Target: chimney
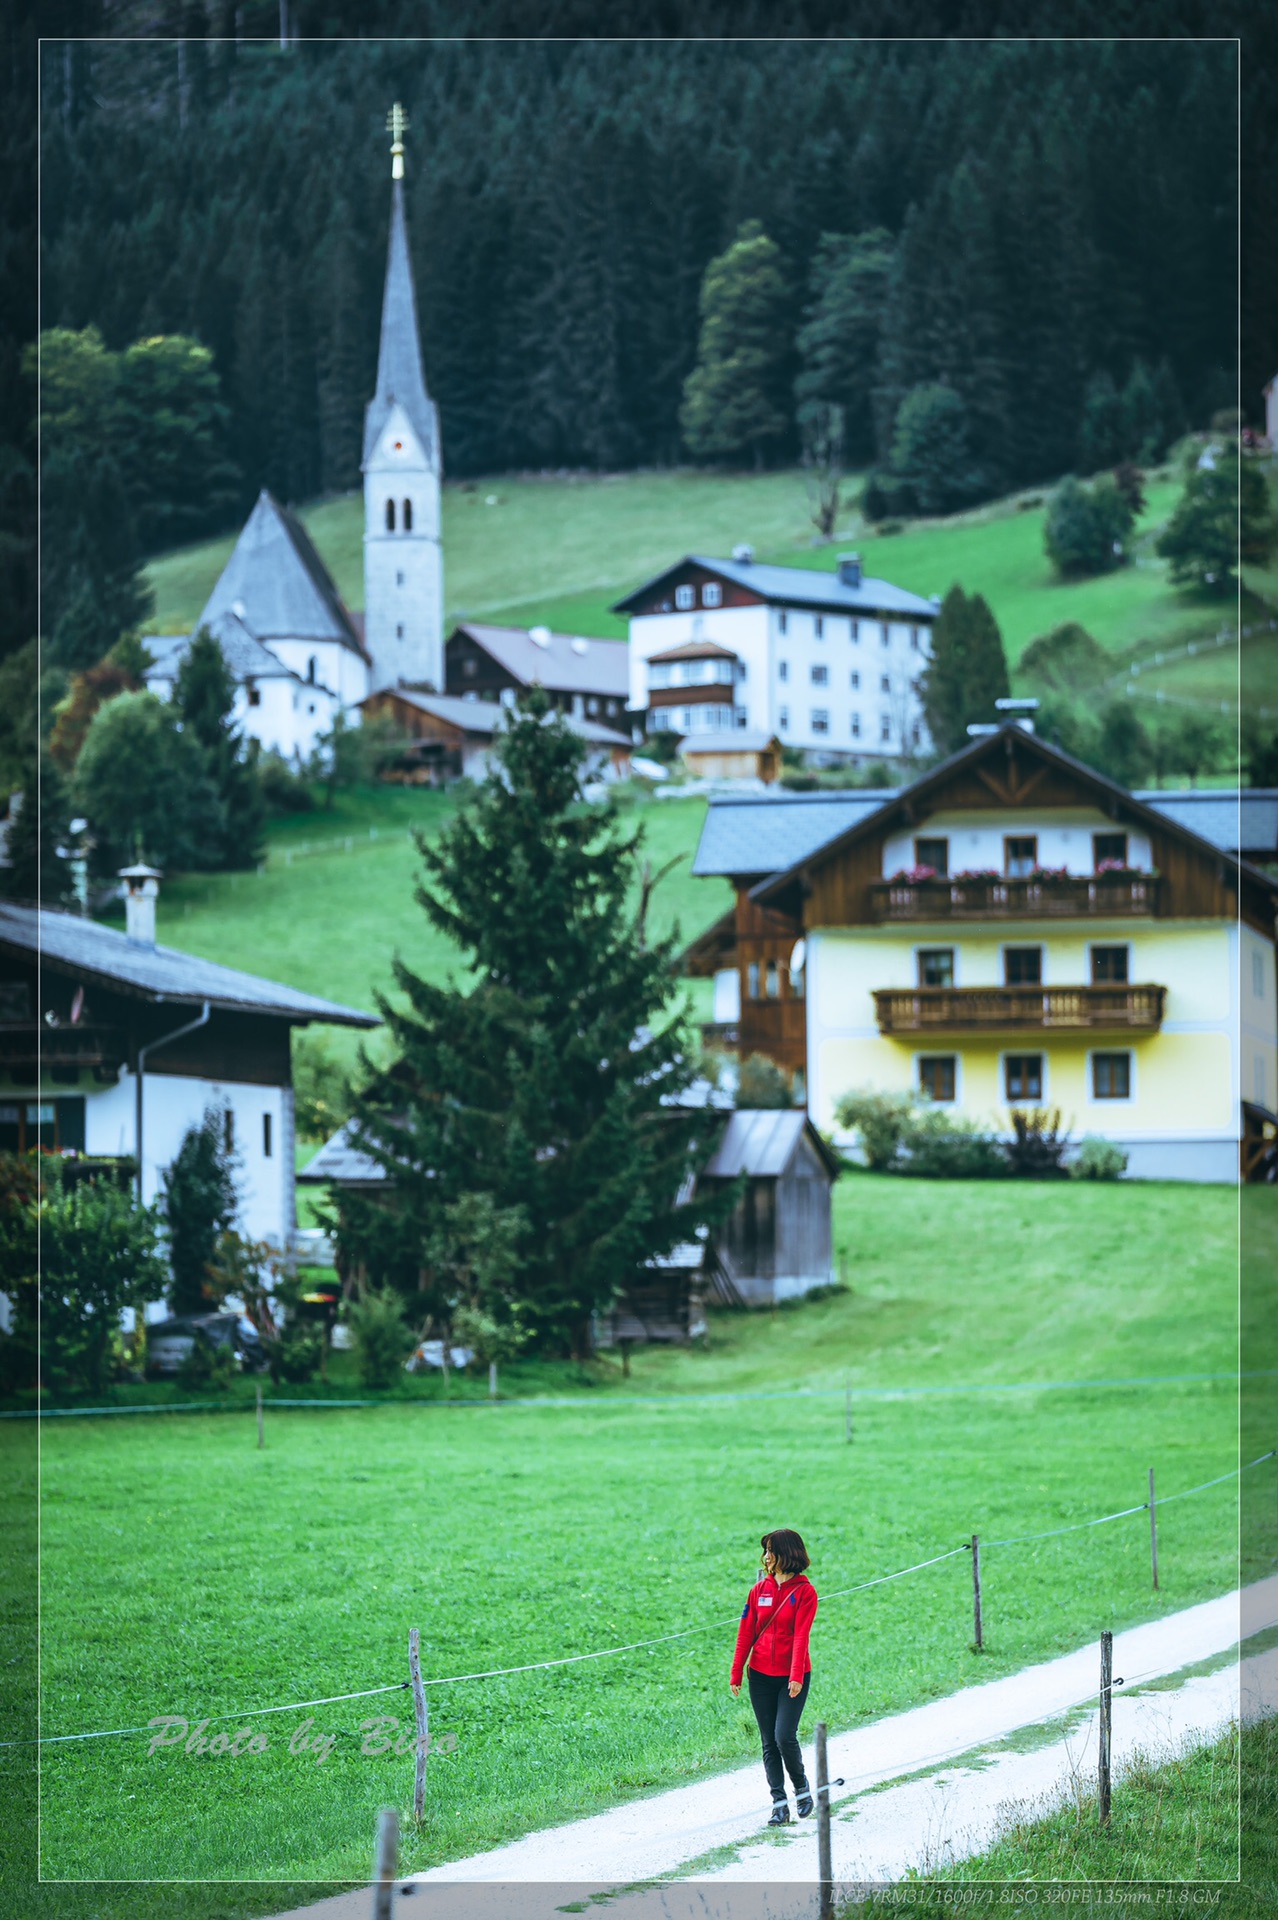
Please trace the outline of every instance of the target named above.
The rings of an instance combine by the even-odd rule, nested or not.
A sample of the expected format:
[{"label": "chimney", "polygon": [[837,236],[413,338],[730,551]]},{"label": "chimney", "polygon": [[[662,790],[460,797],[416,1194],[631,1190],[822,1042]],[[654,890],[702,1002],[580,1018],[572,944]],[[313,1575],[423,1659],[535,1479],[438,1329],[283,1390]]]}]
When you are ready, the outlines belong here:
[{"label": "chimney", "polygon": [[855,553],[840,554],[838,558],[838,577],[841,584],[853,588],[860,587],[862,580],[861,554]]},{"label": "chimney", "polygon": [[126,889],[126,930],[128,941],[141,946],[154,947],[156,943],[156,901],[158,894],[159,871],[142,863],[119,871],[119,878],[124,881]]},{"label": "chimney", "polygon": [[753,564],[755,557],[755,548],[746,542],[733,546],[731,558],[736,564],[749,565]]}]

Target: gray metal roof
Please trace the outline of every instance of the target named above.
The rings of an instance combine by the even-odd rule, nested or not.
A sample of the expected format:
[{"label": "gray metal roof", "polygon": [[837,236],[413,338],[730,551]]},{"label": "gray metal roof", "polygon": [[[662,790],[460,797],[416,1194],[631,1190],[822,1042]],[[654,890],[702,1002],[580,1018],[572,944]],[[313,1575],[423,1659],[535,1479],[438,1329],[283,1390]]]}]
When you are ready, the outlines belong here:
[{"label": "gray metal roof", "polygon": [[694,875],[720,875],[785,872],[895,797],[896,789],[868,789],[795,795],[784,790],[769,793],[715,796],[710,801],[692,868]]},{"label": "gray metal roof", "polygon": [[206,1000],[219,1009],[274,1015],[302,1025],[312,1021],[371,1029],[379,1024],[377,1017],[177,950],[131,942],[124,932],[69,913],[0,902],[0,949],[40,958],[43,965],[96,977],[121,989],[152,1000],[196,1004]]},{"label": "gray metal roof", "polygon": [[344,1185],[365,1185],[381,1183],[386,1177],[384,1168],[379,1162],[353,1144],[353,1123],[348,1122],[341,1127],[297,1175],[298,1181],[318,1184],[334,1181]]},{"label": "gray metal roof", "polygon": [[[238,682],[280,678],[300,681],[300,676],[287,666],[251,633],[243,620],[228,610],[207,623],[209,630],[217,640],[229,669]],[[194,635],[164,636],[162,653],[159,644],[148,637],[145,642],[156,663],[145,675],[146,681],[175,679]]]},{"label": "gray metal roof", "polygon": [[931,600],[876,577],[863,576],[856,587],[844,583],[833,570],[725,560],[711,556],[689,555],[618,602],[615,611],[622,611],[690,563],[757,593],[770,603],[872,615],[876,613],[902,614],[919,621],[934,621],[940,608]]},{"label": "gray metal roof", "polygon": [[300,521],[263,489],[196,624],[213,627],[227,615],[235,616],[253,637],[268,643],[275,638],[334,640],[363,655],[361,644],[329,574]]},{"label": "gray metal roof", "polygon": [[1278,853],[1278,789],[1219,790],[1205,789],[1172,790],[1157,789],[1139,792],[1134,796],[1166,817],[1226,852],[1251,854]]},{"label": "gray metal roof", "polygon": [[[404,687],[393,687],[381,691],[476,736],[491,737],[506,727],[509,710],[496,701],[427,693]],[[592,744],[631,747],[629,736],[614,729],[564,713],[565,724],[574,735]]]},{"label": "gray metal roof", "polygon": [[438,464],[438,413],[427,392],[422,366],[415,296],[405,214],[403,183],[397,180],[392,184],[392,202],[375,395],[366,408],[362,461],[368,464],[393,406],[397,403],[403,408],[430,464]]},{"label": "gray metal roof", "polygon": [[722,1138],[704,1170],[705,1177],[734,1178],[740,1174],[763,1177],[779,1177],[786,1172],[808,1123],[806,1112],[798,1108],[782,1109],[740,1109],[731,1114]]},{"label": "gray metal roof", "polygon": [[609,640],[549,631],[544,645],[532,640],[530,630],[465,621],[454,630],[468,636],[523,685],[537,684],[549,690],[600,694],[629,702],[629,649],[627,641]]}]

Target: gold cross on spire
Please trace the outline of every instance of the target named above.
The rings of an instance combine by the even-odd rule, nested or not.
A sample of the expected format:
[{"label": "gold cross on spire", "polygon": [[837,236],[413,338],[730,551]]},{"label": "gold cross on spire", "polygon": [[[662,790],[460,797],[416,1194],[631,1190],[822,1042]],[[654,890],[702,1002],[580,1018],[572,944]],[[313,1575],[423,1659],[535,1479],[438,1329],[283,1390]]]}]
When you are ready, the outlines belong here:
[{"label": "gold cross on spire", "polygon": [[401,180],[404,176],[404,157],[403,134],[409,124],[407,116],[400,103],[396,102],[387,116],[386,126],[393,136],[391,151],[392,159],[392,179]]}]

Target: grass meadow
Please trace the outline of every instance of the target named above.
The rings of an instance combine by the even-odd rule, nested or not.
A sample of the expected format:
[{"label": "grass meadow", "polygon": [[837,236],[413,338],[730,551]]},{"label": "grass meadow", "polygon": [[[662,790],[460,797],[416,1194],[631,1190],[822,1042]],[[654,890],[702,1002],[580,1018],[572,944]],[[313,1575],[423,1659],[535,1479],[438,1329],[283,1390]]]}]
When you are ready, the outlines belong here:
[{"label": "grass meadow", "polygon": [[[1236,1460],[1236,1197],[1225,1189],[932,1186],[853,1175],[838,1186],[838,1238],[851,1290],[775,1314],[714,1316],[708,1352],[640,1355],[629,1383],[611,1361],[564,1375],[557,1404],[518,1398],[496,1408],[406,1404],[272,1414],[261,1454],[244,1414],[52,1421],[42,1428],[42,1692],[45,1733],[235,1711],[397,1680],[410,1625],[420,1625],[427,1678],[522,1664],[706,1626],[673,1644],[570,1667],[431,1689],[433,1725],[459,1743],[430,1762],[427,1821],[406,1843],[406,1865],[417,1868],[751,1758],[756,1740],[746,1711],[725,1692],[728,1650],[762,1526],[789,1521],[808,1536],[818,1588],[828,1594],[981,1536],[991,1542],[1109,1512],[1140,1500],[1151,1462],[1166,1493],[1211,1478]],[[51,1879],[340,1879],[364,1874],[377,1805],[410,1794],[411,1761],[359,1755],[359,1721],[386,1701],[314,1709],[314,1733],[335,1738],[327,1760],[287,1750],[306,1712],[267,1721],[268,1750],[242,1757],[147,1752],[139,1738],[43,1750],[42,1872]],[[1151,1594],[1143,1515],[1051,1540],[982,1549],[987,1651],[972,1652],[969,1560],[962,1553],[913,1577],[823,1605],[813,1646],[821,1713],[837,1728],[930,1698],[1221,1591],[1236,1577],[1238,1486],[1229,1481],[1160,1514],[1161,1593]],[[855,1386],[853,1440],[844,1439],[844,1381]]]}]

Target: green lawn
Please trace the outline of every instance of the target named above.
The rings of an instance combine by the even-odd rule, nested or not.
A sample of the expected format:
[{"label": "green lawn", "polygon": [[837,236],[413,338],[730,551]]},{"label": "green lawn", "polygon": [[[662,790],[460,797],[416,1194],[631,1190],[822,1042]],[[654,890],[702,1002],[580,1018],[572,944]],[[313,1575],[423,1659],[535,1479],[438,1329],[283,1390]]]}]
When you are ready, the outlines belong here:
[{"label": "green lawn", "polygon": [[[1237,605],[1173,590],[1153,544],[1179,493],[1179,481],[1165,474],[1151,480],[1131,565],[1095,580],[1059,581],[1044,553],[1042,495],[1021,496],[941,521],[908,523],[895,535],[871,531],[851,512],[835,544],[814,545],[802,476],[794,471],[749,475],[682,471],[585,478],[502,477],[443,490],[447,618],[480,617],[625,638],[626,624],[609,610],[618,597],[689,550],[725,553],[742,539],[753,543],[761,559],[831,569],[839,546],[855,540],[868,571],[924,594],[942,594],[956,581],[985,595],[997,615],[1013,670],[1029,642],[1063,621],[1078,620],[1116,657],[1116,664],[1209,639],[1223,622],[1236,627]],[[157,595],[153,631],[183,630],[194,621],[231,547],[225,538],[159,558],[148,571]],[[302,509],[303,516],[350,606],[362,607],[362,497],[350,494]],[[1191,664],[1185,696],[1237,701],[1237,649],[1232,645]],[[1278,688],[1259,651],[1253,663],[1278,702]],[[1256,591],[1278,590],[1278,576],[1256,575]]]},{"label": "green lawn", "polygon": [[[700,1399],[698,1391],[768,1392],[798,1386],[916,1387],[1228,1371],[1234,1353],[1235,1197],[1224,1189],[928,1186],[857,1175],[840,1184],[837,1235],[853,1291],[772,1315],[716,1316],[709,1353],[640,1354],[629,1386],[604,1362],[591,1388],[562,1375],[570,1404],[453,1410],[406,1406],[273,1415],[262,1454],[244,1416],[50,1422],[43,1431],[42,1581],[45,1732],[143,1723],[155,1714],[199,1715],[367,1686],[399,1676],[407,1627],[420,1623],[428,1676],[535,1661],[719,1620],[725,1624],[668,1649],[437,1691],[434,1723],[460,1743],[432,1764],[426,1826],[407,1841],[407,1865],[419,1866],[750,1757],[755,1740],[746,1713],[725,1694],[723,1664],[760,1527],[784,1519],[804,1529],[826,1594],[982,1534],[986,1541],[1105,1513],[1140,1498],[1150,1462],[1167,1492],[1209,1478],[1234,1460],[1238,1396],[1228,1381],[860,1399],[847,1446],[841,1394],[785,1401]],[[988,1651],[972,1654],[967,1557],[823,1609],[815,1647],[822,1715],[840,1727],[941,1694],[1221,1590],[1236,1576],[1237,1488],[1230,1481],[1161,1515],[1162,1592],[1152,1596],[1141,1519],[983,1555]],[[139,1740],[44,1750],[42,1868],[49,1877],[319,1877],[363,1874],[377,1806],[408,1792],[407,1763],[358,1755],[359,1704],[316,1710],[316,1730],[339,1738],[323,1766],[286,1751],[301,1714],[283,1716],[269,1751],[251,1758],[148,1756]]]}]

